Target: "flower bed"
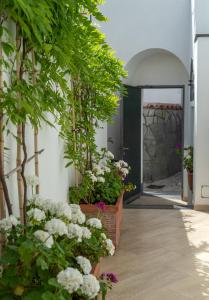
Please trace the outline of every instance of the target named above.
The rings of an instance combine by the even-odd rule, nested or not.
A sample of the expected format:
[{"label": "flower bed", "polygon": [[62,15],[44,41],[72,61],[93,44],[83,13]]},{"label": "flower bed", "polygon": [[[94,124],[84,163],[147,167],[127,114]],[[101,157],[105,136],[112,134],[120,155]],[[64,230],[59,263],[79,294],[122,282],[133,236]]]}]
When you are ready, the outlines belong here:
[{"label": "flower bed", "polygon": [[87,219],[80,209],[79,205],[74,204],[70,205],[64,202],[55,202],[43,199],[36,195],[29,201],[27,209],[27,224],[23,225],[12,215],[0,221],[0,229],[6,238],[6,242],[1,260],[2,276],[0,279],[0,299],[20,299],[67,300],[71,299],[74,300],[81,299],[85,300],[94,299],[101,292],[105,296],[111,283],[99,277],[99,266],[100,258],[106,256],[114,254],[114,247],[111,240],[106,238],[101,221],[96,218]]},{"label": "flower bed", "polygon": [[[118,247],[120,238],[121,226],[123,211],[123,195],[124,193],[122,192],[115,205],[105,205],[105,209],[101,209],[102,213],[101,220],[104,227],[107,231],[107,233],[109,237],[113,242],[116,247]],[[98,212],[98,207],[97,205],[87,204],[81,204],[80,206],[83,213],[84,213],[89,216],[94,217],[98,217],[99,211]]]}]

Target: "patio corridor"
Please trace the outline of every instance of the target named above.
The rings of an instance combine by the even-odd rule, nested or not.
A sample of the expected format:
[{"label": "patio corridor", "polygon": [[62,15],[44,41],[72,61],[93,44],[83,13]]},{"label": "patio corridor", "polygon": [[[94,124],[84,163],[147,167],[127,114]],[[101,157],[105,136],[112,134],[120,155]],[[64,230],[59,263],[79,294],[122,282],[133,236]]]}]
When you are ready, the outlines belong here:
[{"label": "patio corridor", "polygon": [[114,272],[118,275],[119,283],[113,289],[107,300],[187,300],[191,299],[196,300],[209,300],[209,214],[190,210],[140,210],[124,210],[123,227],[120,246],[115,256],[104,260],[103,261],[102,271],[110,271]]}]

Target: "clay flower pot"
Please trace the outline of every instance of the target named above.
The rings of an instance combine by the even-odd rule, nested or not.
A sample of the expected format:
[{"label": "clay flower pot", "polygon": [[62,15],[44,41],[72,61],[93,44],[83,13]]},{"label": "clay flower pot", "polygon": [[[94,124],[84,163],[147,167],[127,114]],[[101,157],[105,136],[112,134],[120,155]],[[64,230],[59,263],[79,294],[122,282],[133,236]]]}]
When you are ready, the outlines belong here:
[{"label": "clay flower pot", "polygon": [[189,172],[188,170],[188,182],[190,190],[193,192],[193,172]]},{"label": "clay flower pot", "polygon": [[[117,201],[115,205],[107,205],[106,204],[105,209],[102,213],[102,220],[101,220],[105,229],[107,230],[108,236],[113,242],[116,248],[119,244],[120,235],[121,229],[122,216],[123,210],[123,196],[124,192],[122,192]],[[97,217],[98,215],[98,209],[95,205],[91,204],[81,204],[80,206],[83,213],[90,217]]]}]

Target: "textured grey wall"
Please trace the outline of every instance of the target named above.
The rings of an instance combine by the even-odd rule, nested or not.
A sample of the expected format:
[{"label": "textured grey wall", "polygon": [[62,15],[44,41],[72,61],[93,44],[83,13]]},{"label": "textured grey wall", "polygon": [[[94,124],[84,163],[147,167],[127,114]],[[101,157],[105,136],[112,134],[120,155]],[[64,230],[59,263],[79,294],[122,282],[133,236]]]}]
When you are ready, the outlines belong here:
[{"label": "textured grey wall", "polygon": [[149,182],[168,177],[173,175],[180,171],[182,167],[181,164],[181,159],[176,155],[175,148],[176,144],[182,144],[182,134],[183,114],[182,110],[166,109],[144,108],[143,115],[143,130],[144,134],[143,153],[143,161],[144,165],[143,169],[144,177],[144,182]]}]

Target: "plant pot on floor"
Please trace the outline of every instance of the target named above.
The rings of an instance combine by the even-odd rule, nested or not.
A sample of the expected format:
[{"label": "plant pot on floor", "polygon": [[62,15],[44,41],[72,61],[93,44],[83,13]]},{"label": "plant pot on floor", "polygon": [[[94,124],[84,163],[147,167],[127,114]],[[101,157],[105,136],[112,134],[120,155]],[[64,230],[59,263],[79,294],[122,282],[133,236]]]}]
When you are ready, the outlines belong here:
[{"label": "plant pot on floor", "polygon": [[193,173],[188,171],[188,182],[190,190],[193,192]]},{"label": "plant pot on floor", "polygon": [[[117,201],[115,205],[106,205],[106,208],[104,212],[102,212],[102,222],[104,227],[107,231],[108,236],[113,242],[116,248],[119,244],[122,218],[123,208],[123,198],[124,192],[122,192]],[[98,215],[98,209],[95,205],[89,204],[81,204],[80,206],[83,213],[84,213],[90,217],[97,217]]]}]

